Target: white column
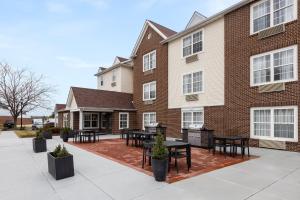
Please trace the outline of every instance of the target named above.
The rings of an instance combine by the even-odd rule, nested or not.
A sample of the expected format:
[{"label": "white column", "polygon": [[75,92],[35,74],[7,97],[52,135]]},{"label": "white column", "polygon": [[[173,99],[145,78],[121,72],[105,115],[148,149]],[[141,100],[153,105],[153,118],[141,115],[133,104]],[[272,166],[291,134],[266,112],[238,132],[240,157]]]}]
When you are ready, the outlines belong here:
[{"label": "white column", "polygon": [[73,129],[73,125],[74,121],[73,112],[70,111],[70,128]]},{"label": "white column", "polygon": [[79,114],[79,129],[82,130],[83,128],[83,113],[80,109]]}]

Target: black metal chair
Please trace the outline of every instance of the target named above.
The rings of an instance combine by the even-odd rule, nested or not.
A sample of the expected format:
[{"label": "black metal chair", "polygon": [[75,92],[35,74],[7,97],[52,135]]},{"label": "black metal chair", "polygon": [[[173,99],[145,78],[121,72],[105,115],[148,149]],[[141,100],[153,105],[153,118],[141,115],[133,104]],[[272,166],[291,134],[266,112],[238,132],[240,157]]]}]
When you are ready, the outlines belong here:
[{"label": "black metal chair", "polygon": [[227,140],[226,138],[222,139],[215,139],[214,137],[213,142],[213,154],[215,154],[216,148],[219,147],[219,151],[220,153],[224,152],[223,153],[226,158],[227,153],[227,149],[229,146],[230,150],[230,155],[233,155],[234,151],[234,146],[233,141]]},{"label": "black metal chair", "polygon": [[237,149],[240,148],[240,150],[242,157],[244,157],[246,148],[247,148],[248,158],[250,155],[250,139],[246,137],[242,138],[240,138],[242,139],[234,143],[234,153],[237,154]]},{"label": "black metal chair", "polygon": [[[169,159],[170,159],[169,161],[171,162],[171,158],[174,158],[175,160],[175,166],[178,174],[179,170],[178,165],[178,161],[176,160],[180,159],[189,157],[188,156],[188,153],[185,147],[176,147],[178,148],[174,148],[174,150],[170,150],[169,155]],[[189,172],[189,166],[187,162],[188,170]],[[170,169],[170,164],[169,166],[169,171]]]},{"label": "black metal chair", "polygon": [[154,144],[153,141],[149,140],[151,141],[144,141],[143,144],[143,151],[142,164],[142,168],[144,168],[144,165],[147,161],[147,156],[148,158],[149,162],[148,160],[150,166],[151,166],[151,162],[152,150]]}]

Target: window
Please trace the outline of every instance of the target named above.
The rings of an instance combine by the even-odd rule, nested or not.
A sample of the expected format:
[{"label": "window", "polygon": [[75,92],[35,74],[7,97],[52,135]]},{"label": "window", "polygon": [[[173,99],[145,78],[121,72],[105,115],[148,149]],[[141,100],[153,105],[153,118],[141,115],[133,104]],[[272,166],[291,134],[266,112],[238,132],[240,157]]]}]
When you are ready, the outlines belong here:
[{"label": "window", "polygon": [[83,121],[84,119],[83,126],[85,128],[98,128],[99,116],[97,113],[84,113],[83,116]]},{"label": "window", "polygon": [[156,50],[153,51],[149,53],[144,55],[143,58],[143,70],[144,72],[156,68]]},{"label": "window", "polygon": [[284,23],[294,20],[297,16],[297,4],[296,6],[297,1],[295,0],[265,0],[259,2],[255,4],[251,7],[251,19],[252,17],[251,24],[251,33],[255,33],[268,28],[271,27]]},{"label": "window", "polygon": [[103,86],[104,85],[103,76],[100,76],[99,79],[100,86]]},{"label": "window", "polygon": [[152,82],[144,84],[143,85],[143,100],[145,101],[149,100],[153,100],[156,99],[156,81]]},{"label": "window", "polygon": [[192,34],[184,38],[183,39],[183,57],[184,57],[195,54],[202,51],[203,49],[203,31],[199,31],[197,32]]},{"label": "window", "polygon": [[116,82],[116,69],[115,69],[113,70],[112,71],[112,82]]},{"label": "window", "polygon": [[63,126],[64,128],[68,127],[69,129],[70,125],[70,117],[69,119],[70,115],[69,113],[63,113]]},{"label": "window", "polygon": [[154,112],[150,112],[148,113],[143,113],[143,126],[145,129],[145,126],[148,126],[156,123],[156,113]]},{"label": "window", "polygon": [[263,54],[258,55],[251,57],[251,86],[264,85],[264,84],[282,82],[287,82],[297,80],[297,46],[294,46],[282,49],[281,49]]},{"label": "window", "polygon": [[200,72],[196,72],[189,74],[187,74],[183,75],[183,94],[185,95],[198,93],[203,91],[203,74],[201,70]]},{"label": "window", "polygon": [[124,129],[129,128],[129,113],[119,113],[119,129]]},{"label": "window", "polygon": [[298,141],[298,133],[297,122],[298,110],[297,106],[287,106],[283,107],[278,107],[256,108],[251,108],[251,137],[258,139],[264,139],[284,141]]},{"label": "window", "polygon": [[192,109],[182,109],[182,128],[201,127],[203,126],[204,122],[204,113],[202,108],[196,108]]}]

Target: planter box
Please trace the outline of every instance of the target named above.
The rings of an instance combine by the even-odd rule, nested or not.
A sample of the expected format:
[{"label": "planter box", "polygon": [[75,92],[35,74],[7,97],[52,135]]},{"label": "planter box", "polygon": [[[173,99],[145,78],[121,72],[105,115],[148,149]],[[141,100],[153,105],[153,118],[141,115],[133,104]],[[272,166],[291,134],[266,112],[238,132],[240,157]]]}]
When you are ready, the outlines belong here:
[{"label": "planter box", "polygon": [[36,153],[42,152],[46,152],[47,150],[46,140],[44,139],[39,139],[33,138],[33,151]]},{"label": "planter box", "polygon": [[48,159],[48,172],[57,180],[58,180],[74,176],[74,170],[73,155],[70,155],[66,157],[58,158],[53,156],[51,152],[50,151],[47,155]]},{"label": "planter box", "polygon": [[151,161],[152,165],[152,169],[154,176],[155,180],[159,182],[165,181],[166,179],[166,177],[168,173],[168,164],[169,160],[167,159],[160,160],[154,159],[152,157]]},{"label": "planter box", "polygon": [[52,139],[52,133],[47,131],[45,132],[42,133],[42,134],[45,139]]}]

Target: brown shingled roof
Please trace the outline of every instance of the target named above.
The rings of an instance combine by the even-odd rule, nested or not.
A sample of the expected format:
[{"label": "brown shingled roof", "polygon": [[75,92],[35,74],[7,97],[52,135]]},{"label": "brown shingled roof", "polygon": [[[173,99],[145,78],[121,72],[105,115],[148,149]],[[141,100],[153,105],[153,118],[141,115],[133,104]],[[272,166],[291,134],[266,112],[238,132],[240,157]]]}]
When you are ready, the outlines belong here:
[{"label": "brown shingled roof", "polygon": [[134,107],[132,103],[133,99],[133,95],[128,93],[115,92],[95,89],[82,88],[76,87],[71,87],[76,102],[78,107],[93,107],[119,109],[126,109],[130,110],[134,109]]},{"label": "brown shingled roof", "polygon": [[117,57],[121,63],[122,62],[129,60],[129,59],[117,56]]},{"label": "brown shingled roof", "polygon": [[56,104],[55,107],[56,112],[57,111],[63,109],[67,108],[66,107],[66,104]]},{"label": "brown shingled roof", "polygon": [[157,23],[150,20],[147,20],[150,22],[160,31],[167,37],[169,37],[177,33],[177,32],[170,29]]}]

